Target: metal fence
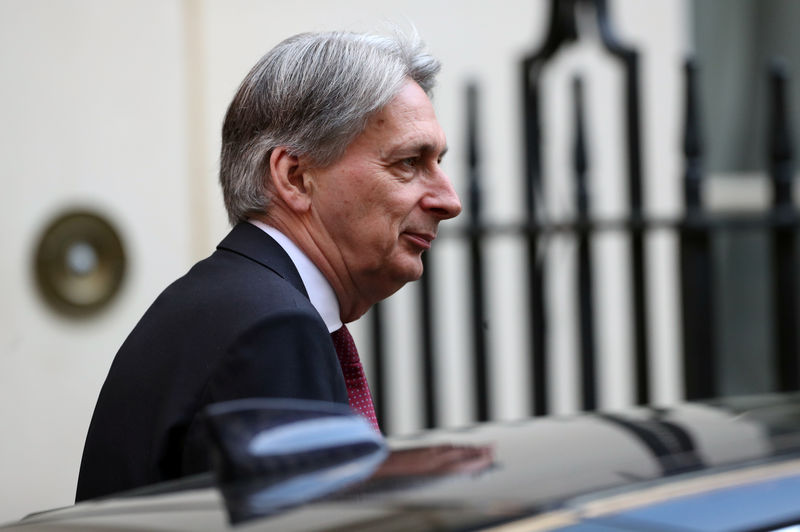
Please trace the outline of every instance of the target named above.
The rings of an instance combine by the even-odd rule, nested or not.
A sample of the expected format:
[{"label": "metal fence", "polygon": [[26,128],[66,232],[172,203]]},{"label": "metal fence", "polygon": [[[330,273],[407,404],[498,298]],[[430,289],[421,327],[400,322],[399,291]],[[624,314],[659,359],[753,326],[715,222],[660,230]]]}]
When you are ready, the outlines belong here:
[{"label": "metal fence", "polygon": [[[687,400],[718,396],[715,375],[718,364],[715,325],[713,239],[720,231],[763,230],[769,235],[774,381],[778,391],[799,389],[796,244],[800,219],[792,198],[794,168],[787,96],[788,75],[780,66],[772,65],[768,72],[770,88],[769,170],[772,192],[771,210],[757,214],[722,214],[709,212],[704,205],[703,147],[697,91],[697,67],[689,60],[685,67],[684,173],[683,178],[684,215],[678,218],[650,217],[644,207],[638,53],[615,37],[605,0],[551,0],[549,31],[542,45],[519,65],[523,99],[519,110],[524,124],[525,167],[523,176],[527,217],[515,225],[499,225],[485,222],[482,210],[478,116],[478,89],[474,85],[467,88],[468,169],[468,224],[446,236],[463,240],[469,249],[470,303],[471,322],[464,328],[471,331],[474,409],[476,422],[490,419],[488,367],[490,356],[485,327],[487,290],[485,270],[486,243],[498,235],[514,234],[527,249],[527,317],[531,333],[530,360],[531,415],[546,415],[552,411],[548,401],[548,310],[544,296],[548,278],[542,261],[543,239],[553,234],[571,234],[577,244],[577,268],[574,282],[579,296],[578,313],[582,410],[594,410],[598,404],[596,336],[592,241],[606,231],[623,231],[630,243],[632,328],[634,399],[637,404],[648,404],[652,398],[650,382],[651,340],[647,333],[648,302],[645,245],[653,230],[669,230],[678,235],[679,282],[683,335],[682,359],[684,387]],[[624,113],[627,199],[628,215],[613,220],[593,218],[587,181],[590,159],[584,127],[584,90],[581,78],[574,79],[572,93],[574,124],[572,163],[575,217],[565,221],[549,221],[538,210],[546,183],[542,175],[542,143],[546,133],[541,126],[541,71],[561,47],[577,40],[576,9],[591,9],[596,17],[599,38],[606,52],[620,64],[624,72]],[[437,427],[440,423],[435,397],[435,329],[433,325],[434,304],[440,312],[444,303],[435,301],[429,280],[437,266],[435,251],[424,256],[426,274],[421,279],[418,317],[422,338],[421,361],[423,380],[424,427]],[[373,362],[373,389],[379,418],[385,423],[392,413],[386,394],[387,367],[383,312],[380,304],[371,311]]]}]

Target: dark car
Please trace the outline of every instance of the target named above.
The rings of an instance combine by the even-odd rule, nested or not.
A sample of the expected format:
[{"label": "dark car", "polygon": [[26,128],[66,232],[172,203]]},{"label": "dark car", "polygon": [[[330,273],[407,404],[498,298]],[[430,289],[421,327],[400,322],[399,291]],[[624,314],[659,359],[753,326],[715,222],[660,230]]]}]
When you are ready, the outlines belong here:
[{"label": "dark car", "polygon": [[3,529],[16,531],[103,530],[329,530],[433,530],[698,531],[800,530],[800,394],[729,399],[664,408],[644,407],[621,411],[481,424],[461,429],[428,431],[415,436],[383,440],[348,411],[317,404],[296,405],[255,400],[215,406],[209,417],[215,472],[33,515]]}]

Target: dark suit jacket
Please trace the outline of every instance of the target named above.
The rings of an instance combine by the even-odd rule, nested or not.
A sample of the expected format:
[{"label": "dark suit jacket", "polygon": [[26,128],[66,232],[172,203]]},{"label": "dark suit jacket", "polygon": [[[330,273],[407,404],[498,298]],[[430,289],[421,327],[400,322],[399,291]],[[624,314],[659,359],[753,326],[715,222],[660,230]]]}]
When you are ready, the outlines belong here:
[{"label": "dark suit jacket", "polygon": [[118,351],[100,394],[88,432],[80,470],[76,499],[82,500],[207,470],[209,462],[205,445],[205,429],[199,415],[207,404],[245,397],[280,397],[314,399],[347,404],[347,392],[335,351],[324,322],[310,302],[299,275],[289,257],[277,243],[257,227],[244,222],[236,226],[208,258],[196,264],[186,275],[173,283],[153,303]]}]

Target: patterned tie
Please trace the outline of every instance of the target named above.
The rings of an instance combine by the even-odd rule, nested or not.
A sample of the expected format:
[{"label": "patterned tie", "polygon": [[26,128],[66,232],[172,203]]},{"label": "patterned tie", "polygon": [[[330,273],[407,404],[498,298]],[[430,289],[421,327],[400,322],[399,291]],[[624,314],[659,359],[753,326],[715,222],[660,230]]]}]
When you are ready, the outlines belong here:
[{"label": "patterned tie", "polygon": [[370,392],[364,371],[353,339],[345,325],[335,331],[331,335],[345,380],[349,404],[352,409],[364,417],[372,424],[376,431],[380,432]]}]

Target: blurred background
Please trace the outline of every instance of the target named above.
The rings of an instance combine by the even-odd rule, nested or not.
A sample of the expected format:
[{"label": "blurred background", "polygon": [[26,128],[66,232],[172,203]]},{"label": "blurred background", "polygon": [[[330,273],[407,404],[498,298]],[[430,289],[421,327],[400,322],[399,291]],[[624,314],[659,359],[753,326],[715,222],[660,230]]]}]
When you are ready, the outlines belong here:
[{"label": "blurred background", "polygon": [[[297,0],[0,0],[0,154],[5,190],[0,196],[3,300],[0,304],[0,523],[33,511],[72,503],[82,447],[94,403],[115,352],[145,309],[165,286],[210,252],[229,230],[216,177],[220,128],[226,107],[244,75],[265,52],[287,36],[303,31],[337,29],[379,32],[414,25],[443,65],[433,101],[451,147],[444,164],[466,206],[464,215],[441,229],[428,282],[433,294],[433,391],[425,396],[421,350],[429,342],[417,329],[420,283],[408,286],[381,306],[383,341],[377,341],[372,313],[352,326],[370,377],[381,382],[380,399],[388,434],[407,434],[429,426],[460,426],[482,418],[513,420],[532,415],[531,343],[536,334],[528,320],[526,242],[515,227],[526,218],[521,60],[543,47],[554,3],[546,0],[460,1]],[[693,54],[699,61],[699,95],[704,136],[704,205],[712,212],[760,212],[770,205],[765,64],[779,54],[788,72],[800,73],[800,43],[792,27],[800,18],[800,4],[774,0],[608,0],[608,16],[620,41],[638,51],[643,205],[646,216],[665,221],[646,234],[648,402],[670,405],[686,397],[677,220],[684,214],[684,60]],[[579,40],[559,49],[541,75],[541,126],[545,136],[539,215],[554,223],[574,215],[571,161],[575,131],[572,99],[574,75],[582,73],[592,214],[602,221],[628,216],[625,149],[624,70],[602,47],[594,10],[578,16]],[[715,326],[714,393],[726,395],[771,391],[777,387],[774,365],[768,237],[759,229],[720,235],[713,242],[715,314],[698,327]],[[641,402],[636,392],[628,233],[611,230],[594,235],[592,249],[597,407],[611,409]],[[539,263],[546,272],[548,413],[565,414],[582,410],[577,244],[574,235],[554,233],[538,247]],[[482,220],[501,228],[483,241],[484,307],[480,316],[488,355],[483,366],[474,364],[470,248],[463,236],[473,209],[468,153],[466,85],[476,86]],[[796,132],[800,124],[798,83],[790,89],[789,121]],[[475,402],[475,381],[483,379],[487,389],[483,416]],[[51,253],[63,257],[72,274],[54,273]],[[103,293],[84,295],[82,276],[101,287]]]}]

